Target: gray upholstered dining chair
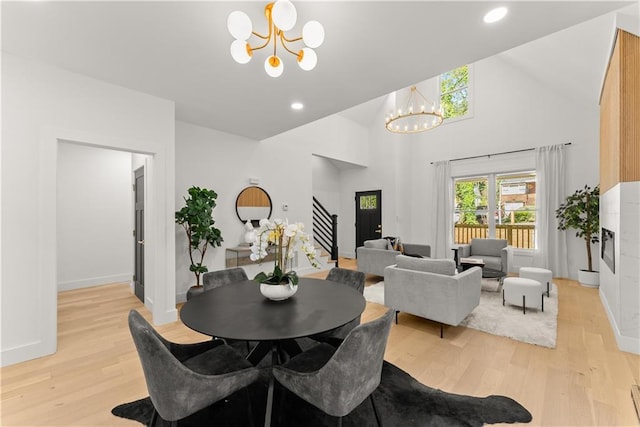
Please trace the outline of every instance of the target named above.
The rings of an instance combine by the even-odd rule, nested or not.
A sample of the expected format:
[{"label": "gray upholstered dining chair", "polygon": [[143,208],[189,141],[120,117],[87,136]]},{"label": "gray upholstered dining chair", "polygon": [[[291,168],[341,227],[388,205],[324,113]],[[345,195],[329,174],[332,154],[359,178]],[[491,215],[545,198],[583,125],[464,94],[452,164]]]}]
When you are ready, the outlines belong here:
[{"label": "gray upholstered dining chair", "polygon": [[[326,278],[326,280],[342,283],[354,289],[363,295],[365,284],[365,278],[366,274],[360,271],[346,269],[335,267],[330,270]],[[332,343],[338,343],[345,338],[350,331],[360,324],[361,317],[359,316],[348,323],[330,331],[311,336],[314,340]]]},{"label": "gray upholstered dining chair", "polygon": [[394,312],[389,310],[378,319],[358,326],[350,332],[337,349],[326,343],[321,343],[294,357],[282,365],[273,367],[273,375],[278,382],[296,395],[330,415],[338,418],[338,425],[342,426],[342,417],[347,415],[369,397],[379,426],[380,422],[372,394],[380,383],[384,354]]},{"label": "gray upholstered dining chair", "polygon": [[236,282],[247,281],[248,277],[244,269],[240,267],[233,268],[209,272],[203,274],[203,286],[205,292],[214,288]]},{"label": "gray upholstered dining chair", "polygon": [[[158,415],[176,427],[178,421],[244,388],[258,379],[259,371],[234,350],[219,340],[210,341],[193,344],[179,344],[166,341],[136,310],[130,310],[128,318],[129,326],[142,366],[150,398],[155,409],[149,425],[154,427]],[[251,410],[249,416],[252,424]]]}]

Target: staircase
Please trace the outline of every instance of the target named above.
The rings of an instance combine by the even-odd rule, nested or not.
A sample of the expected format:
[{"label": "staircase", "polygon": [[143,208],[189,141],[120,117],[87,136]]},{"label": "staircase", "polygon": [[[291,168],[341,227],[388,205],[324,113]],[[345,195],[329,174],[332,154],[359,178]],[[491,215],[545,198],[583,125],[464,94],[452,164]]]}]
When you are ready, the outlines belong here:
[{"label": "staircase", "polygon": [[326,269],[338,267],[337,225],[337,214],[330,214],[328,210],[321,204],[319,200],[313,197],[313,236],[316,247],[316,256],[321,269]]}]

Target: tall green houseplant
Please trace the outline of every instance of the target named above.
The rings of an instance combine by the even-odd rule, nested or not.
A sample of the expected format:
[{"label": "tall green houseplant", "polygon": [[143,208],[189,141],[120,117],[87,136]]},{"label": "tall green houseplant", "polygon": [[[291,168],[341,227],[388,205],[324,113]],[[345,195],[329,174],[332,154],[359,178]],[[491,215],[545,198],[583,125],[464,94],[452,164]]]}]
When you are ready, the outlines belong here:
[{"label": "tall green houseplant", "polygon": [[209,246],[215,247],[220,246],[223,240],[220,230],[214,226],[215,222],[212,217],[212,212],[216,205],[217,193],[212,190],[192,186],[188,191],[189,197],[185,197],[185,206],[174,214],[176,223],[181,225],[185,231],[189,244],[190,270],[195,274],[196,280],[196,286],[200,286],[200,275],[208,271],[207,267],[203,263],[206,252]]},{"label": "tall green houseplant", "polygon": [[599,242],[599,185],[592,189],[585,184],[585,187],[576,191],[573,195],[568,196],[563,204],[555,211],[559,230],[576,229],[576,237],[582,238],[585,242],[587,251],[588,265],[588,271],[593,272],[591,244]]}]

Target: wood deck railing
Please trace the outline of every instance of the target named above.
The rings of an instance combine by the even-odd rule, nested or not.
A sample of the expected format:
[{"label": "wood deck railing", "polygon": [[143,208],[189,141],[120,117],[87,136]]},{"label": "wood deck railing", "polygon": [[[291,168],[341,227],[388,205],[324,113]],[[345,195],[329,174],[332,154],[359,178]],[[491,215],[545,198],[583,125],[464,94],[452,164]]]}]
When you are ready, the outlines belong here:
[{"label": "wood deck railing", "polygon": [[[518,248],[535,248],[535,226],[531,224],[498,224],[496,227],[496,238],[506,239],[511,246]],[[488,238],[488,226],[485,224],[456,224],[454,228],[454,243],[461,244],[470,243],[472,238]]]}]

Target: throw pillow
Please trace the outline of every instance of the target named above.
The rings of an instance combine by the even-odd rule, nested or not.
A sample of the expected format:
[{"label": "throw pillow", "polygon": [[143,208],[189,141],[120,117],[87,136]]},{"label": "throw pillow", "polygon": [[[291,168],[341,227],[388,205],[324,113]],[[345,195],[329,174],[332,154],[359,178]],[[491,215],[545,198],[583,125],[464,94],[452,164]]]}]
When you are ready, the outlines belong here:
[{"label": "throw pillow", "polygon": [[396,258],[397,267],[405,269],[452,276],[455,274],[455,261],[448,259],[415,258],[404,255],[398,255]]}]

